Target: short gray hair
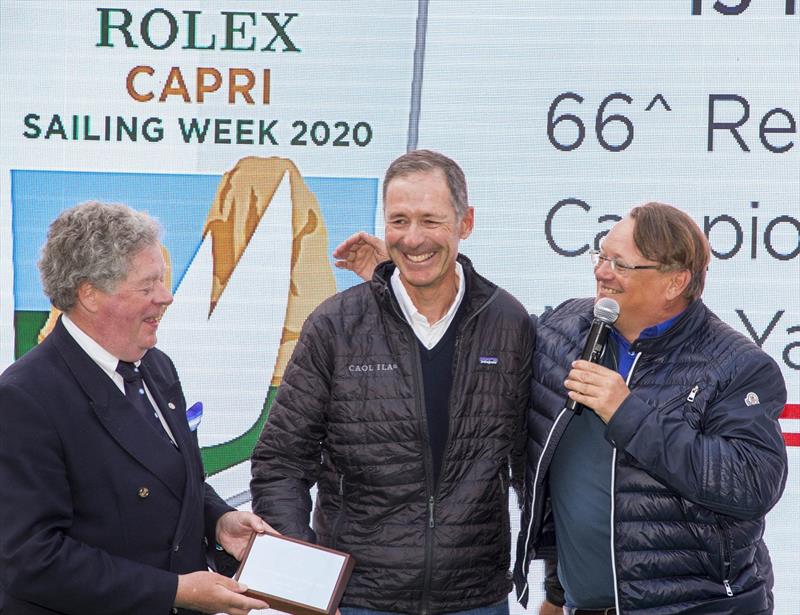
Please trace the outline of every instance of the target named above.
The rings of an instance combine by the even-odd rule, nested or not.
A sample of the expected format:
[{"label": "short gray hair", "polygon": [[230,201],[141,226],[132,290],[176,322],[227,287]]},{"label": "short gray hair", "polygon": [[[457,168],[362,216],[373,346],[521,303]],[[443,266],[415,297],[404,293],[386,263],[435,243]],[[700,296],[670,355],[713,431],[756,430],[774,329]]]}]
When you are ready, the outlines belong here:
[{"label": "short gray hair", "polygon": [[466,179],[463,171],[456,162],[440,153],[431,150],[421,149],[409,152],[401,156],[392,162],[386,172],[383,184],[383,199],[385,200],[388,185],[392,179],[409,175],[415,173],[426,173],[441,170],[446,179],[450,195],[451,204],[456,212],[457,219],[462,219],[469,209]]},{"label": "short gray hair", "polygon": [[47,238],[38,264],[44,291],[54,307],[64,312],[71,310],[77,302],[77,290],[84,281],[105,292],[113,292],[117,284],[127,277],[131,260],[141,249],[153,245],[159,245],[160,229],[158,222],[145,213],[136,211],[125,205],[89,201],[63,211],[50,225]]}]

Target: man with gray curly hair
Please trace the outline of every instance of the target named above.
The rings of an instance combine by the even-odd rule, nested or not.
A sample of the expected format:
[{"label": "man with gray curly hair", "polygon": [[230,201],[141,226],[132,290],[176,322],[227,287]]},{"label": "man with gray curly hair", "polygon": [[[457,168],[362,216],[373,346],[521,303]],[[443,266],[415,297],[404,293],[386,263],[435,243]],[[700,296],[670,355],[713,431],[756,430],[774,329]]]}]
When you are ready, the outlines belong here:
[{"label": "man with gray curly hair", "polygon": [[94,286],[109,292],[127,276],[130,258],[142,248],[159,245],[160,229],[156,220],[143,213],[120,204],[105,204],[97,202],[88,202],[65,211],[51,224],[47,242],[43,248],[39,267],[44,291],[54,306],[63,312],[71,310],[76,304],[79,285],[85,280],[91,281]]},{"label": "man with gray curly hair", "polygon": [[155,348],[159,320],[173,297],[165,284],[166,266],[159,241],[159,225],[152,217],[123,205],[88,202],[62,212],[51,225],[39,265],[44,289],[54,307],[63,312],[48,337],[0,375],[0,415],[3,425],[0,443],[0,480],[5,486],[0,503],[0,594],[5,615],[38,613],[142,615],[197,612],[242,614],[268,605],[243,595],[246,587],[207,568],[216,543],[236,558],[241,556],[253,531],[263,532],[271,528],[253,513],[232,510],[205,481],[196,436],[188,427],[185,399],[174,367],[168,356]]}]

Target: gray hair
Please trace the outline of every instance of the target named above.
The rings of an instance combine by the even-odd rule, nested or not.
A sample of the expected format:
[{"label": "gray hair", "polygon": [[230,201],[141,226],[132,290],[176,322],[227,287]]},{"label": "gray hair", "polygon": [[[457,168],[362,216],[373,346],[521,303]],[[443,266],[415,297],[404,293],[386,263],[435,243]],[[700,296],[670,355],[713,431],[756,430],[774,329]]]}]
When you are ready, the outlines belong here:
[{"label": "gray hair", "polygon": [[409,175],[415,173],[423,173],[441,170],[445,176],[449,191],[451,204],[456,212],[457,220],[462,219],[469,209],[466,180],[463,171],[455,161],[435,151],[422,149],[409,152],[401,156],[392,162],[386,172],[383,184],[383,199],[385,200],[388,185],[392,179]]},{"label": "gray hair", "polygon": [[83,282],[89,282],[93,286],[105,292],[113,292],[117,284],[127,277],[131,260],[141,249],[153,245],[159,245],[160,229],[158,222],[145,213],[134,210],[125,205],[89,201],[63,211],[50,225],[47,238],[38,264],[44,291],[54,307],[64,312],[71,310],[77,302],[77,290]]}]

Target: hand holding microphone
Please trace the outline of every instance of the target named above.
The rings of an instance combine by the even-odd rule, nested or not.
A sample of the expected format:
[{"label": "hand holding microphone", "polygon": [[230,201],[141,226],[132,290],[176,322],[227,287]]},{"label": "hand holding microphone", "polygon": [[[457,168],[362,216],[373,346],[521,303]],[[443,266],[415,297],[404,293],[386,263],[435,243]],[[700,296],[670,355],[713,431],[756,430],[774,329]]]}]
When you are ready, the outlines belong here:
[{"label": "hand holding microphone", "polygon": [[619,305],[611,298],[602,298],[594,305],[594,318],[580,359],[574,362],[565,383],[570,395],[565,407],[579,415],[585,407],[594,411],[604,422],[608,422],[616,410],[629,393],[627,386],[622,378],[618,373],[599,364],[605,351],[611,326],[619,317]]}]

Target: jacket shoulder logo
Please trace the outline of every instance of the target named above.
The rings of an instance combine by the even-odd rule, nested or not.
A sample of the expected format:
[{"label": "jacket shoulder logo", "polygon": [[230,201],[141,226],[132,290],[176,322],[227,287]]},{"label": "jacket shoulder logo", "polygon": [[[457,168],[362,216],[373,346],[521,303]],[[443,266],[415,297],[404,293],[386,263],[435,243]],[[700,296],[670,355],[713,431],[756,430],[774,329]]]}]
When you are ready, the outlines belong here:
[{"label": "jacket shoulder logo", "polygon": [[497,365],[499,361],[497,357],[489,356],[480,356],[479,359],[480,364],[485,365]]},{"label": "jacket shoulder logo", "polygon": [[753,392],[748,392],[744,399],[746,406],[751,406],[759,404],[760,402],[759,398],[757,394]]}]

